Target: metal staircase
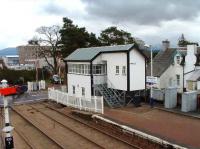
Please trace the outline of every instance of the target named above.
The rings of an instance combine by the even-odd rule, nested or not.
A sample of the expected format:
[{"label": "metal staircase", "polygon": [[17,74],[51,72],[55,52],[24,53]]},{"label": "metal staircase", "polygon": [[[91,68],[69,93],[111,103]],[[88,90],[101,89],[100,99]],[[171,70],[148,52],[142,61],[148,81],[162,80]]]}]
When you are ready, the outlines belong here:
[{"label": "metal staircase", "polygon": [[117,108],[122,106],[123,104],[123,103],[117,91],[117,90],[110,88],[107,87],[107,84],[96,84],[95,86],[95,90],[96,88],[101,94],[104,98],[104,99],[108,105],[112,108]]}]

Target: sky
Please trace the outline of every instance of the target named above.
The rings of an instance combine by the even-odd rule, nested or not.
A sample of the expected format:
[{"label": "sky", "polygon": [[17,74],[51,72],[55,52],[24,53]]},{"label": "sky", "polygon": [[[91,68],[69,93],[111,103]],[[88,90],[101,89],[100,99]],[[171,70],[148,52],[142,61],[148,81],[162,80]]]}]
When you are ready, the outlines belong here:
[{"label": "sky", "polygon": [[87,30],[98,35],[101,31],[110,26],[116,26],[119,28],[131,33],[133,37],[139,38],[145,41],[145,43],[153,45],[161,44],[162,40],[168,39],[171,43],[172,46],[176,46],[178,39],[182,33],[184,34],[186,39],[193,42],[200,42],[200,1],[194,0],[120,0],[0,0],[0,17],[1,21],[0,26],[0,49],[28,44],[27,41],[36,35],[36,29],[41,26],[62,25],[62,18],[67,17],[74,21],[74,23],[81,27],[86,27]]}]

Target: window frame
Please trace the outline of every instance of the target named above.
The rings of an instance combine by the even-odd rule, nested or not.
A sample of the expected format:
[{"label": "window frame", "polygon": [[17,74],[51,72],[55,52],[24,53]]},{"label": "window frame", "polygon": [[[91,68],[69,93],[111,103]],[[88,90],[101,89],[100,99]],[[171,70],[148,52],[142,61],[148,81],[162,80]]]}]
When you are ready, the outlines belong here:
[{"label": "window frame", "polygon": [[179,64],[181,63],[181,57],[182,56],[178,55],[176,57],[176,63]]},{"label": "window frame", "polygon": [[85,96],[85,87],[83,87],[81,88],[82,92],[82,96]]},{"label": "window frame", "polygon": [[126,66],[122,66],[122,75],[126,75]]},{"label": "window frame", "polygon": [[176,74],[176,85],[179,86],[180,86],[180,74]]},{"label": "window frame", "polygon": [[115,74],[118,75],[119,75],[120,71],[119,68],[120,70],[119,65],[116,65],[115,68]]},{"label": "window frame", "polygon": [[90,73],[90,64],[68,64],[68,73],[73,74],[74,74],[89,75]]},{"label": "window frame", "polygon": [[76,93],[76,89],[75,85],[72,85],[72,94],[75,95]]}]

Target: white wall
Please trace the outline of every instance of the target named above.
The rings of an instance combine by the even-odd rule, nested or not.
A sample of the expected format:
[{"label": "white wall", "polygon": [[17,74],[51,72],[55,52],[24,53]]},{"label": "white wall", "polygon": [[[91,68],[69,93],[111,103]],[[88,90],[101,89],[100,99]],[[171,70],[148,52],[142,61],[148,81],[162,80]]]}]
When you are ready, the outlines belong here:
[{"label": "white wall", "polygon": [[72,87],[74,84],[76,91],[75,97],[76,96],[81,97],[82,95],[82,87],[86,88],[85,89],[85,96],[86,98],[90,98],[91,96],[91,76],[89,75],[81,75],[71,74],[66,75],[68,76],[68,92],[70,96],[73,96],[73,91]]},{"label": "white wall", "polygon": [[184,79],[184,84],[186,88],[187,84],[187,81],[191,76],[193,72],[191,71],[194,71],[195,67],[195,65],[194,65],[196,62],[196,57],[195,55],[197,51],[197,45],[195,44],[191,45],[187,45],[187,54],[185,58],[185,62],[184,71],[185,74]]},{"label": "white wall", "polygon": [[130,65],[129,63],[130,67],[130,91],[139,90],[145,89],[145,66],[146,68],[145,63],[145,59],[137,50],[133,49],[130,52]]},{"label": "white wall", "polygon": [[[97,57],[97,61],[101,56],[101,60],[106,61],[107,61],[107,78],[112,84],[114,89],[123,90],[127,90],[127,73],[126,75],[122,75],[122,67],[125,66],[126,66],[126,73],[127,71],[127,54],[123,52],[119,53],[103,53],[99,56]],[[119,73],[117,76],[116,71],[116,66],[119,66]],[[95,61],[94,62],[95,64]]]},{"label": "white wall", "polygon": [[[160,84],[159,88],[177,87],[178,91],[178,92],[182,92],[183,90],[183,70],[182,66],[178,64],[175,62],[174,64],[169,66],[167,70],[160,76]],[[181,85],[177,86],[177,80],[176,75],[180,75],[180,84]]]},{"label": "white wall", "polygon": [[187,45],[187,54],[185,58],[185,68],[184,69],[185,73],[187,73],[194,70],[195,69],[195,65],[194,65],[196,62],[196,56],[195,55],[197,50],[197,46],[195,45]]},{"label": "white wall", "polygon": [[[68,88],[68,92],[71,97],[73,95],[73,91],[72,87],[74,84],[76,91],[76,95],[74,96],[80,96],[78,97],[82,96],[82,87],[85,87],[85,97],[87,98],[91,97],[91,76],[89,75],[73,74],[67,74]],[[88,62],[68,62],[68,64],[91,64]]]}]

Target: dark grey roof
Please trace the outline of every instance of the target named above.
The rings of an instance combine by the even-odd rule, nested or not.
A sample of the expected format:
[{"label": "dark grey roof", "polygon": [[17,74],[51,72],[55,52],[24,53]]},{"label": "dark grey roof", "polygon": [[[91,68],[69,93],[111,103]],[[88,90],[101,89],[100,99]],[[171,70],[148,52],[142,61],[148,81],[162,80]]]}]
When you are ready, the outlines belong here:
[{"label": "dark grey roof", "polygon": [[68,61],[73,60],[77,60],[82,61],[80,60],[87,61],[92,60],[95,56],[101,52],[110,52],[114,51],[112,52],[119,51],[127,51],[131,49],[134,45],[135,44],[129,44],[125,45],[121,45],[109,46],[96,47],[84,48],[80,48],[76,50],[63,60]]},{"label": "dark grey roof", "polygon": [[[170,65],[171,64],[173,63],[173,58],[176,53],[176,49],[166,49],[165,51],[161,51],[154,57],[153,62],[153,76],[159,77]],[[150,62],[147,67],[147,76],[150,76],[151,68]]]},{"label": "dark grey roof", "polygon": [[200,77],[200,70],[195,70],[192,74],[187,80],[192,81],[199,81]]},{"label": "dark grey roof", "polygon": [[[153,76],[155,76],[160,77],[165,70],[174,62],[173,60],[174,56],[177,52],[181,54],[182,56],[186,56],[187,52],[187,48],[185,47],[179,47],[175,48],[169,48],[164,51],[160,51],[155,57],[153,60]],[[150,62],[147,67],[147,76],[150,76],[150,71],[151,69]],[[197,54],[200,54],[200,47],[197,47]]]}]

